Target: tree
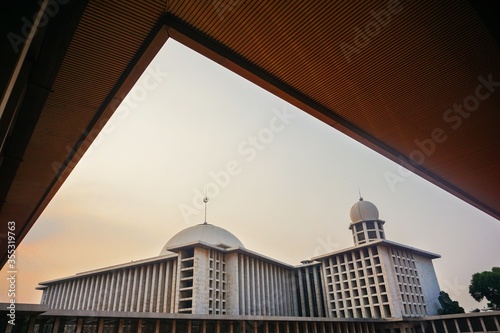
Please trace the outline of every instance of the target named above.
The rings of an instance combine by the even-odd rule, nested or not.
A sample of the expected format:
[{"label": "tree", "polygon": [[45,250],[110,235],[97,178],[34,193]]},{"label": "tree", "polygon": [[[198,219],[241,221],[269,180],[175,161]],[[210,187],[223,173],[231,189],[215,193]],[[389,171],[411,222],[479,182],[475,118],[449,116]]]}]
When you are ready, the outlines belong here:
[{"label": "tree", "polygon": [[479,302],[484,298],[485,298],[489,301],[488,306],[494,310],[500,310],[500,267],[493,267],[491,271],[485,271],[476,273],[472,275],[471,283],[469,287],[469,292],[474,299]]},{"label": "tree", "polygon": [[458,301],[453,301],[448,294],[447,292],[441,291],[439,295],[438,300],[442,308],[438,309],[438,314],[441,315],[454,314],[461,313],[465,313],[464,308],[460,307]]}]

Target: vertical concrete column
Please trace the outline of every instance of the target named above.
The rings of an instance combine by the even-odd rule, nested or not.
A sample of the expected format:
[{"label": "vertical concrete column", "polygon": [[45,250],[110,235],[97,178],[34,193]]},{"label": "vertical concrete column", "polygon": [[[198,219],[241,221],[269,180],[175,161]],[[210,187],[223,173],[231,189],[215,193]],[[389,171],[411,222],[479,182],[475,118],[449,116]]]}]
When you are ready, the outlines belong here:
[{"label": "vertical concrete column", "polygon": [[[161,323],[159,319],[158,318],[155,322],[155,333],[160,333],[160,327]],[[160,265],[161,268],[162,264],[162,262]]]},{"label": "vertical concrete column", "polygon": [[150,264],[145,267],[147,267],[146,274],[146,278],[144,290],[144,301],[142,309],[142,311],[147,312],[148,312],[149,308],[149,306],[152,300],[151,297],[151,292],[153,289],[152,280],[151,280],[153,276],[153,266],[154,265]]},{"label": "vertical concrete column", "polygon": [[98,275],[96,276],[95,277],[95,281],[94,286],[92,299],[91,306],[91,310],[98,310],[97,306],[99,301],[98,297],[100,290],[100,286],[102,278],[102,276]]},{"label": "vertical concrete column", "polygon": [[292,293],[291,284],[290,280],[291,270],[286,270],[283,275],[283,288],[285,295],[285,313],[284,315],[288,316],[292,316],[293,314],[293,308],[292,304],[293,304],[291,295]]},{"label": "vertical concrete column", "polygon": [[85,293],[85,284],[86,280],[85,278],[81,278],[80,280],[79,278],[79,293],[77,303],[76,301],[73,308],[76,310],[81,310],[81,307]]},{"label": "vertical concrete column", "polygon": [[[54,324],[52,328],[52,333],[57,333],[59,329],[60,322],[60,318],[58,317],[57,316],[54,320]],[[97,333],[101,333],[103,332],[99,332]]]},{"label": "vertical concrete column", "polygon": [[290,287],[292,298],[293,303],[292,312],[292,316],[298,316],[298,302],[297,295],[299,291],[296,286],[297,286],[296,280],[295,273],[296,272],[292,271],[290,273],[290,280],[291,282]]},{"label": "vertical concrete column", "polygon": [[71,309],[75,309],[79,296],[80,283],[80,279],[76,279],[78,280],[74,280],[74,288],[72,291],[70,301],[68,305],[68,309],[73,310]]},{"label": "vertical concrete column", "polygon": [[58,296],[58,300],[56,306],[57,309],[61,309],[62,308],[62,304],[64,300],[66,284],[63,281],[60,285],[60,291]]},{"label": "vertical concrete column", "polygon": [[51,287],[49,285],[46,290],[47,294],[46,301],[45,305],[46,303],[50,308],[51,306],[51,304],[53,295],[53,291]]},{"label": "vertical concrete column", "polygon": [[[33,333],[36,320],[36,316],[34,315],[30,315],[32,316],[29,316],[28,330],[26,331],[29,333]],[[14,325],[7,324],[8,328],[10,325],[11,327]]]},{"label": "vertical concrete column", "polygon": [[[134,268],[127,270],[127,284],[125,294],[125,298],[121,300],[123,301],[122,308],[121,306],[122,311],[130,311],[131,307],[127,305],[132,303],[130,299],[130,292],[132,288],[133,280],[133,272]],[[123,296],[123,291],[122,294]]]},{"label": "vertical concrete column", "polygon": [[57,295],[57,286],[55,285],[53,285],[48,287],[50,292],[48,302],[50,308],[55,308],[55,304]]},{"label": "vertical concrete column", "polygon": [[296,270],[298,275],[297,277],[299,285],[300,305],[300,309],[302,313],[302,316],[305,316],[305,312],[306,308],[305,303],[305,297],[303,281],[302,276],[302,269],[300,268]]},{"label": "vertical concrete column", "polygon": [[143,301],[140,308],[142,312],[147,312],[148,310],[148,306],[150,301],[149,298],[150,294],[150,290],[152,287],[150,282],[151,272],[151,264],[147,264],[144,268],[146,272],[145,277],[142,284],[144,286],[143,289],[144,289],[143,296]]},{"label": "vertical concrete column", "polygon": [[493,316],[494,321],[496,326],[497,331],[499,331],[500,333],[500,324],[498,318],[498,316]]},{"label": "vertical concrete column", "polygon": [[123,331],[124,321],[123,319],[119,319],[118,329],[118,333],[122,333]]},{"label": "vertical concrete column", "polygon": [[85,309],[88,310],[92,310],[93,291],[94,287],[95,279],[94,275],[89,278],[89,286],[87,302],[85,306]]},{"label": "vertical concrete column", "polygon": [[116,274],[116,281],[113,292],[112,305],[111,310],[114,311],[118,311],[119,305],[119,301],[121,294],[121,288],[123,283],[123,279],[124,271],[117,271]]},{"label": "vertical concrete column", "polygon": [[132,291],[130,296],[131,296],[130,306],[128,307],[128,311],[135,311],[136,308],[135,308],[137,296],[137,292],[138,278],[140,267],[134,267],[133,271],[132,286]]},{"label": "vertical concrete column", "polygon": [[251,308],[250,306],[251,311],[250,314],[252,315],[256,315],[257,310],[256,297],[256,289],[255,262],[255,258],[250,258],[250,272],[249,276],[250,276],[251,293],[250,298],[251,296]]},{"label": "vertical concrete column", "polygon": [[269,303],[271,310],[271,316],[276,316],[277,311],[276,306],[276,290],[275,286],[276,278],[276,268],[273,264],[269,264],[269,273],[270,277],[269,290]]},{"label": "vertical concrete column", "polygon": [[138,287],[137,285],[138,291],[137,300],[136,311],[141,313],[144,300],[144,277],[146,273],[146,269],[144,266],[140,266],[140,270],[138,267],[138,271],[140,271],[139,278]]},{"label": "vertical concrete column", "polygon": [[72,280],[67,282],[67,289],[66,294],[64,300],[63,309],[68,309],[73,297],[74,280]]},{"label": "vertical concrete column", "polygon": [[149,305],[149,312],[157,312],[156,308],[156,304],[157,300],[156,301],[157,291],[160,289],[158,285],[158,280],[157,273],[158,275],[157,268],[158,264],[156,263],[157,264],[152,264],[152,274],[150,290]]},{"label": "vertical concrete column", "polygon": [[104,303],[103,310],[110,311],[112,306],[112,301],[114,292],[115,274],[117,272],[112,272],[107,275],[106,291],[104,299],[105,299]]},{"label": "vertical concrete column", "polygon": [[284,300],[285,294],[283,293],[281,280],[282,278],[282,268],[280,267],[276,267],[276,290],[277,288],[276,298],[278,309],[277,314],[280,315],[284,315],[284,308],[285,304]]},{"label": "vertical concrete column", "polygon": [[166,313],[165,308],[162,307],[163,301],[163,299],[167,296],[166,294],[164,280],[164,270],[165,264],[164,262],[160,262],[158,266],[158,279],[157,283],[158,287],[157,290],[156,299],[155,312],[162,313]]},{"label": "vertical concrete column", "polygon": [[103,277],[103,284],[104,286],[100,294],[101,294],[100,301],[101,299],[101,304],[100,308],[103,312],[107,310],[109,294],[110,290],[111,278],[111,274],[107,273],[105,273]]},{"label": "vertical concrete column", "polygon": [[[169,296],[170,298],[172,293],[173,294],[171,289],[172,281],[170,278],[171,272],[170,268],[174,266],[171,262],[167,262],[165,266],[165,271],[164,276],[165,274],[164,283],[164,288],[163,309],[163,313],[168,313],[173,312],[173,302],[170,300],[171,303],[169,303]],[[170,290],[170,295],[169,293]]]},{"label": "vertical concrete column", "polygon": [[238,269],[239,289],[239,298],[240,296],[239,303],[239,314],[242,315],[246,315],[246,308],[245,303],[246,305],[245,294],[245,282],[244,278],[245,274],[244,263],[244,257],[241,255],[239,255],[238,259],[239,271]]},{"label": "vertical concrete column", "polygon": [[226,279],[226,313],[229,315],[239,315],[239,297],[240,293],[239,278],[238,264],[239,262],[237,253],[231,253],[225,255]]},{"label": "vertical concrete column", "polygon": [[83,328],[83,318],[78,318],[77,321],[75,333],[81,333]]},{"label": "vertical concrete column", "polygon": [[261,264],[259,260],[256,260],[255,267],[255,285],[256,293],[255,291],[256,297],[255,303],[256,311],[256,315],[262,315],[262,311],[261,292]]},{"label": "vertical concrete column", "polygon": [[180,269],[177,265],[178,261],[174,260],[172,263],[172,271],[171,286],[172,284],[171,291],[171,301],[170,308],[174,310],[169,312],[178,312],[178,289],[177,285],[178,286],[177,282],[180,278],[179,273],[180,275]]},{"label": "vertical concrete column", "polygon": [[245,286],[244,293],[245,291],[246,309],[246,314],[250,315],[251,313],[251,301],[250,280],[250,272],[249,257],[244,256],[245,266],[245,273],[243,277],[244,277],[245,281]]},{"label": "vertical concrete column", "polygon": [[309,272],[311,268],[311,266],[307,266],[304,273],[306,278],[306,284],[308,299],[309,310],[310,316],[314,316],[313,298],[312,285],[312,281],[310,280],[310,276]]},{"label": "vertical concrete column", "polygon": [[138,320],[137,333],[142,333],[142,326],[143,326],[142,324],[143,320],[141,319]]},{"label": "vertical concrete column", "polygon": [[90,279],[91,281],[90,277],[86,277],[85,279],[84,286],[83,299],[81,300],[81,304],[79,305],[79,309],[82,310],[86,310],[87,308],[87,302],[89,297]]},{"label": "vertical concrete column", "polygon": [[62,282],[60,285],[61,287],[61,291],[59,295],[58,296],[58,301],[56,305],[57,310],[58,309],[62,309],[63,308],[63,304],[65,299],[65,293],[67,284],[66,282]]},{"label": "vertical concrete column", "polygon": [[[483,332],[487,332],[487,331],[484,321],[482,317],[479,317],[479,318]],[[443,325],[445,328],[446,331],[446,324],[445,326],[443,322]],[[446,333],[448,333],[447,331]]]},{"label": "vertical concrete column", "polygon": [[313,266],[312,269],[313,269],[313,273],[315,290],[315,295],[318,306],[318,316],[322,316],[323,315],[325,311],[324,310],[325,305],[322,301],[321,293],[323,292],[322,284],[321,284],[318,266]]},{"label": "vertical concrete column", "polygon": [[[209,275],[210,250],[199,247],[194,248],[194,257],[193,288],[193,309],[192,314],[208,314],[209,304],[209,284],[208,286]],[[219,279],[215,279],[216,270],[214,269],[214,282],[219,280],[219,288],[222,290],[221,276],[219,274]],[[218,306],[221,306],[220,302]]]}]

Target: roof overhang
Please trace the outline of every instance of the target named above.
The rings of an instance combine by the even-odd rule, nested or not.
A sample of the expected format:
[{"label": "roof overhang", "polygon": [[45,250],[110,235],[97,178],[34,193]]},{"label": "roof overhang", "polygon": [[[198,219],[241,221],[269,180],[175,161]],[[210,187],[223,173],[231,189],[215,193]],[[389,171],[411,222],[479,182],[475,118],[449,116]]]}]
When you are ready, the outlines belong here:
[{"label": "roof overhang", "polygon": [[376,240],[359,245],[328,253],[313,257],[312,260],[323,260],[330,257],[366,248],[380,246],[385,246],[394,247],[412,252],[413,253],[431,259],[436,259],[442,257],[438,254],[423,250],[413,247],[387,240]]}]

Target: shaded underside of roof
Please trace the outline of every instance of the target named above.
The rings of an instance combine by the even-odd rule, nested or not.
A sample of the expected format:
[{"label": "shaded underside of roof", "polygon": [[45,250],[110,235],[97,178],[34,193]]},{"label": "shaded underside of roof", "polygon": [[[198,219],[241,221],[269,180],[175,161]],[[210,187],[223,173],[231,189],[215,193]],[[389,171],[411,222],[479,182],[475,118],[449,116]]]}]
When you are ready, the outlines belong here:
[{"label": "shaded underside of roof", "polygon": [[[0,136],[2,140],[0,172],[0,214],[1,236],[5,241],[7,221],[16,221],[19,242],[28,231],[158,50],[170,36],[230,69],[411,170],[498,219],[500,149],[497,131],[500,106],[500,54],[498,43],[498,28],[492,18],[498,5],[482,7],[467,1],[382,1],[370,3],[345,1],[284,2],[264,1],[193,1],[110,1],[62,2],[35,38],[9,98],[4,95],[19,54],[3,39],[6,60],[0,67],[2,98],[9,101],[0,121]],[[20,9],[4,30],[22,33],[23,15],[32,15],[35,9]],[[2,263],[6,260],[6,246],[1,247]],[[13,0],[5,2],[11,5],[19,3]]]}]

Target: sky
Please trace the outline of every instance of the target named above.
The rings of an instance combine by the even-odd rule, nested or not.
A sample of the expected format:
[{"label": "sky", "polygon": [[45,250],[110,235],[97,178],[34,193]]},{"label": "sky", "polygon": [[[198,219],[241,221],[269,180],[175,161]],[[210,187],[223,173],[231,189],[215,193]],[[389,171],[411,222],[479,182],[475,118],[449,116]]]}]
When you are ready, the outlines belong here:
[{"label": "sky", "polygon": [[[156,256],[168,240],[179,231],[204,221],[202,201],[205,191],[209,197],[207,221],[230,231],[240,239],[246,248],[290,264],[299,264],[301,260],[353,245],[349,224],[349,209],[361,196],[376,205],[383,221],[387,239],[439,254],[443,257],[433,261],[441,289],[446,291],[468,311],[486,304],[474,301],[467,292],[472,274],[500,265],[500,225],[498,221],[302,111],[173,40],[169,39],[62,186],[17,249],[17,303],[40,303],[41,292],[35,290],[37,283],[90,270]],[[0,290],[7,290],[7,268],[0,271]],[[386,180],[388,174],[404,175],[401,182],[393,185]],[[6,293],[0,293],[0,303],[8,300]]]}]

